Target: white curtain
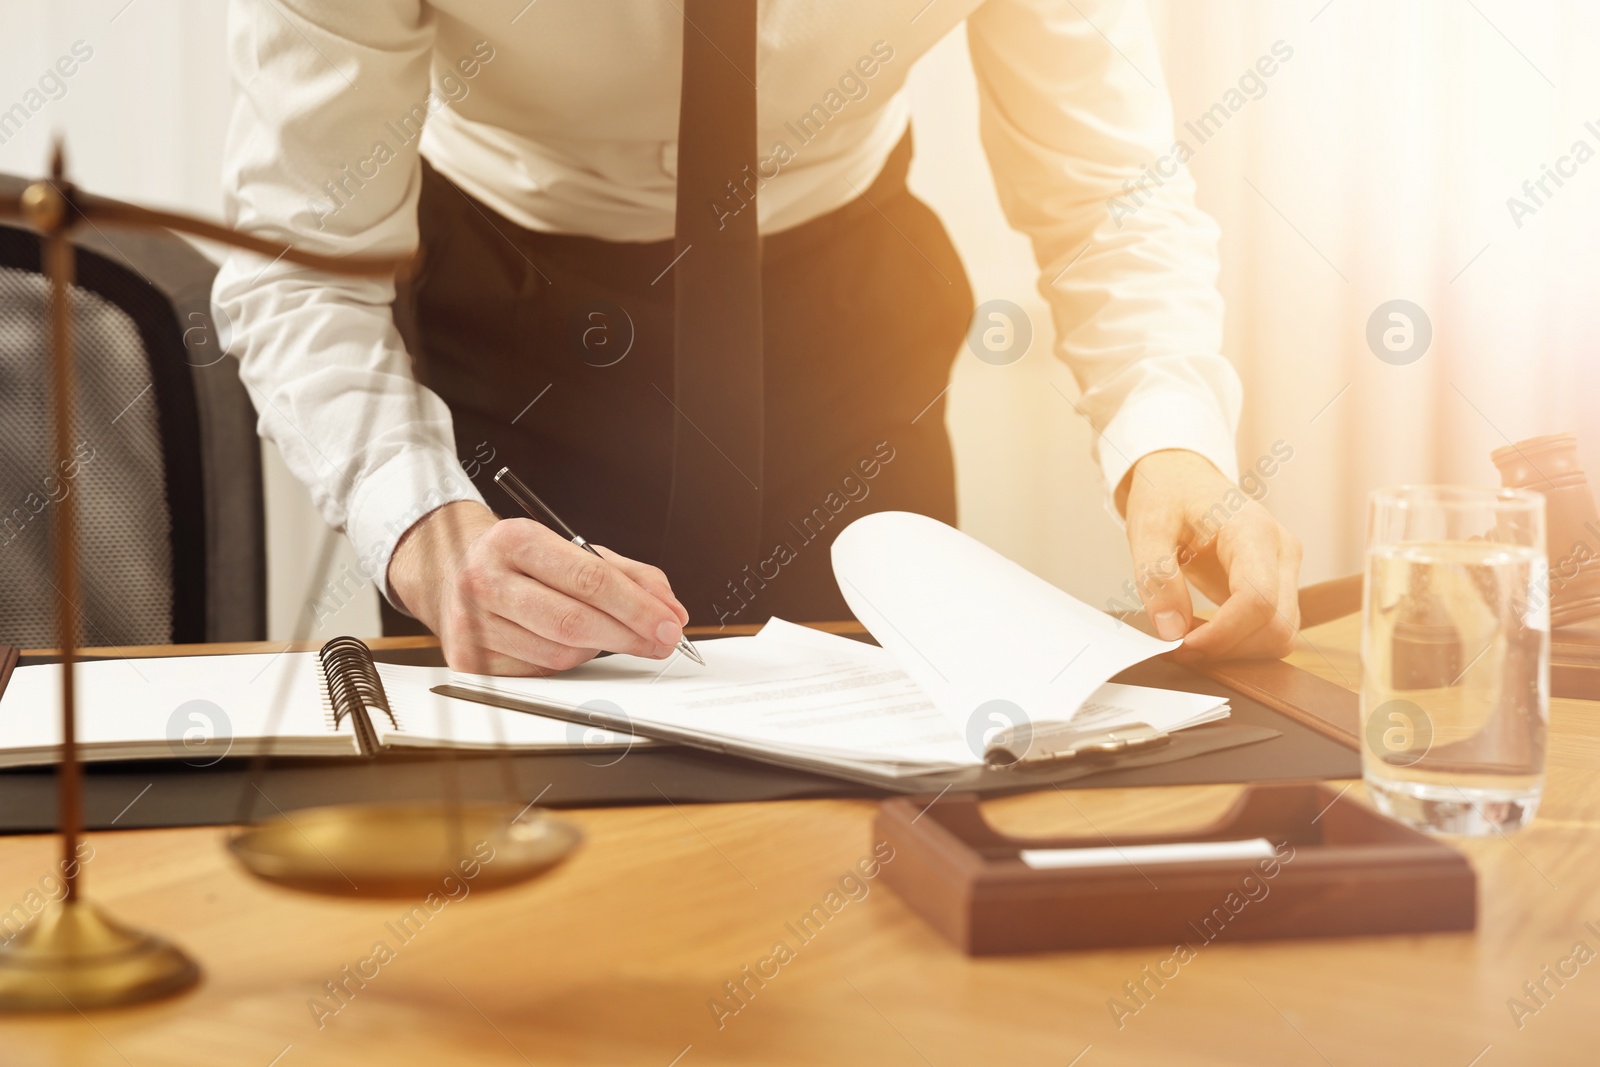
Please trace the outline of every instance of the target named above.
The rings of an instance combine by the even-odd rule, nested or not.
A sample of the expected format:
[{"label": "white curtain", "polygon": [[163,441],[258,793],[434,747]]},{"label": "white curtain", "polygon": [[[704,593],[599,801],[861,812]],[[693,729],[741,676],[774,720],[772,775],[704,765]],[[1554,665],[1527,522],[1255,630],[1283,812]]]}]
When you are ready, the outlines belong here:
[{"label": "white curtain", "polygon": [[[1535,435],[1575,429],[1587,467],[1600,482],[1600,363],[1595,353],[1600,255],[1600,68],[1593,62],[1600,11],[1576,0],[1530,3],[1507,0],[1314,0],[1289,4],[1157,0],[1159,22],[1179,126],[1215,103],[1278,40],[1294,53],[1192,161],[1203,205],[1222,224],[1228,353],[1243,374],[1248,400],[1238,447],[1245,462],[1285,440],[1296,453],[1272,484],[1267,503],[1307,544],[1306,578],[1317,579],[1360,568],[1365,493],[1384,484],[1434,481],[1499,484],[1490,450]],[[1412,363],[1385,363],[1368,345],[1367,326],[1374,309],[1395,298],[1413,301],[1432,321],[1432,346]],[[1522,188],[1531,179],[1540,205]],[[1512,196],[1532,210],[1510,210]]]}]

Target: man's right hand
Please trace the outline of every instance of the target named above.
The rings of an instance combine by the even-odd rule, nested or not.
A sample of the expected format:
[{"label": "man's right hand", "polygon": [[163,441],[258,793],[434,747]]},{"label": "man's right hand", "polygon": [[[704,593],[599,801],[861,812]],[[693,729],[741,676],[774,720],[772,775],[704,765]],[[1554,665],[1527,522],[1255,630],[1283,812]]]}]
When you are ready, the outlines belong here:
[{"label": "man's right hand", "polygon": [[409,611],[438,634],[449,667],[462,672],[505,675],[542,675],[575,667],[603,650],[661,659],[671,656],[689,616],[659,569],[598,548],[599,559],[533,519],[499,519],[477,502],[454,502],[427,514],[403,535],[389,563],[389,587]]}]

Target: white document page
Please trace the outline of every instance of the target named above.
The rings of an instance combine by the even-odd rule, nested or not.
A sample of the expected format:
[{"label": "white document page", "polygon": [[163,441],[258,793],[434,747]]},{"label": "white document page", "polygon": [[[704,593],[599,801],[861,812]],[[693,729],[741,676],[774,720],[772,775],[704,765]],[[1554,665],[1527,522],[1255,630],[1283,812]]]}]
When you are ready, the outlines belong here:
[{"label": "white document page", "polygon": [[1181,644],[1158,640],[1079,601],[972,538],[936,520],[907,512],[880,512],[856,520],[841,533],[832,547],[833,568],[845,599],[856,616],[958,730],[967,730],[976,713],[981,720],[1003,701],[1034,724],[1070,721],[1101,684],[1126,668]]},{"label": "white document page", "polygon": [[[278,709],[272,752],[284,755],[354,754],[358,749],[348,720],[336,732],[320,682],[321,670],[314,652],[145,658],[82,661],[75,666],[77,732],[82,759],[172,758],[208,762],[226,755],[251,755],[263,748],[269,721]],[[55,763],[61,742],[61,667],[53,664],[17,667],[0,699],[0,767]]]},{"label": "white document page", "polygon": [[875,770],[903,763],[918,771],[980,762],[891,658],[875,647],[773,619],[756,637],[711,640],[696,644],[707,663],[703,668],[679,656],[668,663],[622,655],[608,656],[550,678],[514,678],[457,674],[455,682],[542,705],[575,710],[592,703],[642,725],[660,724],[719,740],[735,740],[775,752],[872,765]]},{"label": "white document page", "polygon": [[368,712],[381,745],[400,747],[492,749],[508,746],[525,752],[573,747],[625,750],[646,740],[536,715],[450,698],[430,691],[432,687],[455,681],[449,668],[381,663],[375,664],[397,723],[393,726],[378,708]]},{"label": "white document page", "polygon": [[1231,710],[1225,698],[1179,691],[1112,683],[1106,683],[1092,693],[1071,722],[1072,729],[1115,729],[1137,721],[1167,732],[1227,717]]}]

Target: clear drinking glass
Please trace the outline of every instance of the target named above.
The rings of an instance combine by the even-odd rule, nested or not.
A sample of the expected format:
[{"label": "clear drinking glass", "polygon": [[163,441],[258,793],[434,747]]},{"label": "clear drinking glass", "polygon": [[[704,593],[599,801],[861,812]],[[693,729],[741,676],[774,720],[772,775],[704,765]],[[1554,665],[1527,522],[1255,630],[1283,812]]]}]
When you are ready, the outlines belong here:
[{"label": "clear drinking glass", "polygon": [[1535,815],[1543,787],[1548,709],[1549,610],[1544,496],[1527,490],[1434,486],[1409,486],[1375,491],[1369,500],[1368,557],[1363,600],[1361,714],[1364,780],[1380,811],[1424,831],[1479,835],[1525,827]]}]

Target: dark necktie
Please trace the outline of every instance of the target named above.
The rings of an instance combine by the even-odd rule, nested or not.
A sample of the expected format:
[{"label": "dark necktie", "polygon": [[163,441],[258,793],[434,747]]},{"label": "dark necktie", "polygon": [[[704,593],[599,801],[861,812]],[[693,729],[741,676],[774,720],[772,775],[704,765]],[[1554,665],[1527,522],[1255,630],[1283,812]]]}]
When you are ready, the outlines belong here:
[{"label": "dark necktie", "polygon": [[763,382],[760,253],[756,204],[756,0],[682,0],[684,16],[676,210],[675,339],[673,475],[661,564],[670,578],[685,580],[684,598],[696,622],[707,622],[708,604],[687,601],[720,594],[722,584],[758,558],[762,498]]}]

